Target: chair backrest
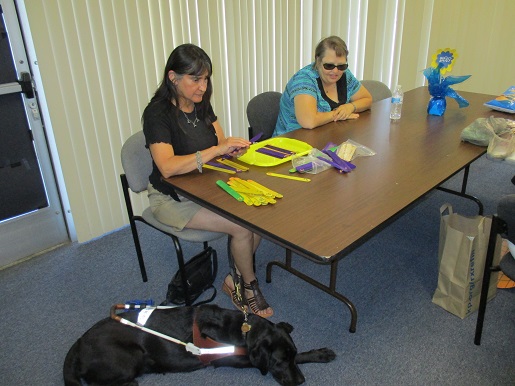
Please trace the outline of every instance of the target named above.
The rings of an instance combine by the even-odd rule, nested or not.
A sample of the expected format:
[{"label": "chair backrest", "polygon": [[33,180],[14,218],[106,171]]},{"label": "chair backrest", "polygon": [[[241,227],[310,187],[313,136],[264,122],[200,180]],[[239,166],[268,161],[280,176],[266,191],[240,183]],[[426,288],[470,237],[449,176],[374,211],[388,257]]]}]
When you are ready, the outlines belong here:
[{"label": "chair backrest", "polygon": [[280,99],[282,94],[280,92],[268,91],[257,95],[250,100],[247,106],[246,112],[250,127],[249,128],[249,139],[254,136],[262,132],[263,134],[260,140],[262,140],[270,138],[274,132],[279,112]]},{"label": "chair backrest", "polygon": [[145,146],[146,141],[143,131],[139,131],[128,138],[123,145],[121,151],[121,161],[130,189],[134,192],[138,193],[147,189],[150,175],[152,171],[152,159],[149,151]]},{"label": "chair backrest", "polygon": [[362,80],[361,83],[372,95],[373,101],[374,102],[392,97],[392,93],[390,89],[389,89],[387,85],[380,81],[374,80]]}]

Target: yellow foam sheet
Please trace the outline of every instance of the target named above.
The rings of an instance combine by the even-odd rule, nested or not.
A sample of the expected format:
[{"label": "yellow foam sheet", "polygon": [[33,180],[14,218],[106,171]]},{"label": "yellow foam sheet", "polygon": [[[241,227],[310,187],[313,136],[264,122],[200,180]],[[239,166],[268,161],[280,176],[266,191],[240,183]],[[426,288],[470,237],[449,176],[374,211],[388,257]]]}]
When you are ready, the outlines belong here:
[{"label": "yellow foam sheet", "polygon": [[[275,137],[251,145],[245,154],[239,157],[238,160],[251,165],[261,166],[265,167],[278,165],[290,161],[295,156],[300,156],[308,154],[313,147],[305,142],[294,139],[288,138]],[[295,152],[295,155],[286,157],[282,159],[256,152],[256,150],[267,145],[267,144]]]}]

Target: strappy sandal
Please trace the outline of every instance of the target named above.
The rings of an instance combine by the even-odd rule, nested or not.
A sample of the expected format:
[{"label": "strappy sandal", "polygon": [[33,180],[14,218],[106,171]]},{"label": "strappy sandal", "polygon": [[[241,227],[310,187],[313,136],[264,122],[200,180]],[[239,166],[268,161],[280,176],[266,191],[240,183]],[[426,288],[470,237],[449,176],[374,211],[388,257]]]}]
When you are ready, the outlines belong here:
[{"label": "strappy sandal", "polygon": [[[247,307],[244,302],[243,296],[238,296],[237,292],[236,291],[236,283],[234,279],[230,273],[224,280],[222,287],[222,291],[226,293],[228,295],[232,302],[235,307],[240,310],[247,312]],[[227,277],[231,277],[231,279],[233,282],[235,289],[233,290],[227,285],[226,281]],[[240,275],[236,275],[238,283],[243,283],[242,279]]]},{"label": "strappy sandal", "polygon": [[[244,291],[243,292],[244,298],[248,306],[253,313],[259,316],[264,318],[268,318],[273,315],[273,311],[269,314],[265,313],[264,315],[258,312],[263,311],[270,307],[266,301],[260,290],[257,279],[249,283],[250,284],[243,282]],[[245,290],[253,291],[253,296],[247,299]]]}]

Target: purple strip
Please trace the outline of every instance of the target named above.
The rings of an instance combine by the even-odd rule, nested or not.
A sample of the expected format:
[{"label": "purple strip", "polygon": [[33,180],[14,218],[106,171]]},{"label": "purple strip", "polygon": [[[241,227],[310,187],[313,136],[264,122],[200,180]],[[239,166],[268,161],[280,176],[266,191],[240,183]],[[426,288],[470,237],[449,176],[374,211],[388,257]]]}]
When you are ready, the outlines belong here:
[{"label": "purple strip", "polygon": [[278,151],[279,152],[286,153],[290,155],[292,155],[296,153],[293,151],[278,147],[267,144],[267,145],[263,146],[266,148]]},{"label": "purple strip", "polygon": [[262,147],[255,150],[257,152],[271,156],[277,158],[285,158],[289,156],[288,154],[281,153],[273,150]]},{"label": "purple strip", "polygon": [[357,166],[348,161],[342,160],[346,165],[347,163],[348,168],[349,166],[351,170],[355,169],[356,167]]},{"label": "purple strip", "polygon": [[344,168],[340,165],[332,161],[326,159],[326,158],[319,156],[317,158],[329,164],[335,168],[338,169],[339,172],[349,172],[352,170]]},{"label": "purple strip", "polygon": [[313,169],[313,164],[314,163],[310,162],[309,163],[297,166],[294,168],[299,172],[304,172]]},{"label": "purple strip", "polygon": [[351,170],[355,168],[355,165],[349,163],[340,158],[338,155],[333,152],[329,150],[325,150],[324,153],[329,156],[330,156],[334,163],[338,164],[340,167],[339,169],[343,171],[348,172],[353,171]]},{"label": "purple strip", "polygon": [[234,168],[230,166],[223,164],[211,161],[209,161],[205,163],[211,166],[216,167],[233,171],[238,171],[239,169]]},{"label": "purple strip", "polygon": [[328,150],[337,146],[337,145],[331,142],[328,142],[324,148],[321,150],[324,152]]},{"label": "purple strip", "polygon": [[262,136],[263,134],[263,132],[260,133],[250,139],[249,141],[253,143],[257,142]]},{"label": "purple strip", "polygon": [[326,158],[319,156],[317,158],[323,161],[340,170],[341,170],[339,165],[331,161],[326,159]]}]

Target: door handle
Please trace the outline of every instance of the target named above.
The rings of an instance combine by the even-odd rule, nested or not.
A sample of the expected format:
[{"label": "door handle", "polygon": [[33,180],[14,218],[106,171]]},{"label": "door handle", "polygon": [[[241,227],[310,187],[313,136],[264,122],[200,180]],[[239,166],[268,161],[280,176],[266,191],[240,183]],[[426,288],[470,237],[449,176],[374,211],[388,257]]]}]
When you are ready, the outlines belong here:
[{"label": "door handle", "polygon": [[25,94],[28,99],[30,99],[34,98],[34,92],[32,84],[32,80],[31,75],[27,72],[21,72],[21,76],[18,82],[22,88],[22,92]]}]

